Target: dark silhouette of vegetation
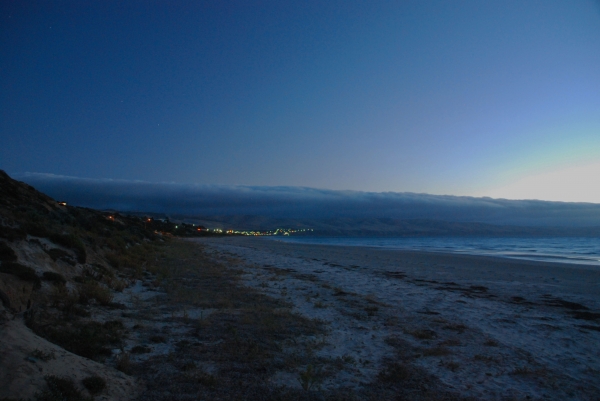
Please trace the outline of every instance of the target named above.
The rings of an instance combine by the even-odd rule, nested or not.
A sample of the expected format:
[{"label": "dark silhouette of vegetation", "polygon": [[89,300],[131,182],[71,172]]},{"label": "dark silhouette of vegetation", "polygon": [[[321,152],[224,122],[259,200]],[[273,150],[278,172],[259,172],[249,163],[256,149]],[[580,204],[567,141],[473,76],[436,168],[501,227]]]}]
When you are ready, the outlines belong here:
[{"label": "dark silhouette of vegetation", "polygon": [[58,273],[52,272],[44,272],[42,275],[42,279],[56,284],[66,284],[66,280],[65,277]]},{"label": "dark silhouette of vegetation", "polygon": [[15,262],[3,262],[0,266],[0,273],[3,273],[13,275],[25,281],[33,283],[35,289],[39,289],[41,286],[41,280],[33,269]]},{"label": "dark silhouette of vegetation", "polygon": [[59,377],[51,375],[49,376],[45,376],[45,380],[47,385],[47,389],[40,393],[36,394],[36,401],[92,401],[94,398],[86,397],[76,388],[74,382],[69,378]]},{"label": "dark silhouette of vegetation", "polygon": [[91,394],[96,395],[103,391],[106,386],[106,381],[102,377],[98,376],[90,376],[82,380],[82,383]]},{"label": "dark silhouette of vegetation", "polygon": [[17,259],[17,257],[13,249],[3,242],[0,242],[0,261],[6,261],[10,262],[18,260]]},{"label": "dark silhouette of vegetation", "polygon": [[69,324],[65,320],[53,321],[51,325],[41,317],[41,318],[34,314],[28,319],[27,325],[37,334],[75,354],[91,359],[98,360],[111,355],[111,348],[117,347],[121,346],[124,333],[124,327],[122,321],[110,321],[103,323],[93,321],[89,322],[80,322],[76,321]]}]

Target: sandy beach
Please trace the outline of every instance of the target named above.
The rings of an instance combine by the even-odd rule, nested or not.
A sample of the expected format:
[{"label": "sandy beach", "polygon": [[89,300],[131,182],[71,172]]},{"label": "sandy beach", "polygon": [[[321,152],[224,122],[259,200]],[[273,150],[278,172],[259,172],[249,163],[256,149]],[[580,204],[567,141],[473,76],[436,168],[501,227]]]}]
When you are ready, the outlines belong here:
[{"label": "sandy beach", "polygon": [[[387,250],[357,247],[343,247],[294,244],[274,240],[236,237],[192,240],[205,245],[205,251],[220,258],[224,255],[244,261],[236,267],[243,269],[243,283],[265,294],[292,304],[296,313],[325,322],[328,332],[319,338],[316,354],[324,358],[342,358],[350,366],[327,378],[320,384],[324,389],[337,387],[358,388],[381,375],[382,366],[392,361],[415,368],[431,376],[447,390],[474,399],[510,399],[597,400],[600,396],[600,268],[592,266],[556,264],[475,256]],[[274,385],[299,386],[296,376],[281,371],[270,378]]]},{"label": "sandy beach", "polygon": [[[477,256],[385,250],[374,248],[294,244],[266,238],[231,237],[175,238],[143,249],[146,262],[110,294],[109,302],[77,303],[81,317],[51,306],[72,299],[55,291],[53,283],[43,283],[50,296],[47,307],[34,313],[16,315],[0,326],[3,352],[0,356],[0,397],[36,398],[51,375],[68,379],[82,391],[82,379],[95,375],[107,382],[97,400],[281,400],[314,401],[453,400],[600,400],[600,373],[600,268],[588,265],[564,265]],[[53,266],[44,252],[28,243],[19,246],[20,261],[34,261],[36,266]],[[102,333],[108,333],[112,342],[103,341]],[[101,358],[88,350],[102,350]]]}]

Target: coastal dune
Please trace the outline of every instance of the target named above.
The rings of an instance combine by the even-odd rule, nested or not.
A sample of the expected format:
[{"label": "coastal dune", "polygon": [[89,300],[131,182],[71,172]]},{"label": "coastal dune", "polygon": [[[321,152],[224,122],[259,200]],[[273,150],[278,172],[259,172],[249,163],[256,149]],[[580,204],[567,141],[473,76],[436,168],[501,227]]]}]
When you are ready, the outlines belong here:
[{"label": "coastal dune", "polygon": [[[358,387],[382,376],[381,367],[392,362],[406,369],[413,369],[431,377],[440,387],[452,392],[477,399],[518,399],[593,400],[600,395],[600,296],[600,268],[596,266],[550,263],[477,256],[376,249],[372,248],[294,244],[273,240],[235,237],[193,239],[211,251],[233,255],[243,260],[244,284],[291,304],[297,313],[326,322],[328,333],[318,340],[317,355],[350,361],[352,367],[325,379],[322,384],[323,388]],[[281,373],[271,378],[275,385],[298,386],[297,378]]]}]

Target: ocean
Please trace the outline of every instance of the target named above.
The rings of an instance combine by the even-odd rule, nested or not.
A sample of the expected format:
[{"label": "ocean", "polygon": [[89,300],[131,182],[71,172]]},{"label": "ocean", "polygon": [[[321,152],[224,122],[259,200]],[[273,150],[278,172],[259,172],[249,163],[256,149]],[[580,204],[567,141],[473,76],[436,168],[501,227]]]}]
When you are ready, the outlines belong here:
[{"label": "ocean", "polygon": [[278,236],[269,238],[290,242],[310,244],[356,246],[372,247],[388,249],[411,250],[492,256],[498,257],[553,262],[593,265],[600,265],[600,238],[561,237],[555,238],[487,238],[453,237],[392,238],[318,237],[290,236]]}]

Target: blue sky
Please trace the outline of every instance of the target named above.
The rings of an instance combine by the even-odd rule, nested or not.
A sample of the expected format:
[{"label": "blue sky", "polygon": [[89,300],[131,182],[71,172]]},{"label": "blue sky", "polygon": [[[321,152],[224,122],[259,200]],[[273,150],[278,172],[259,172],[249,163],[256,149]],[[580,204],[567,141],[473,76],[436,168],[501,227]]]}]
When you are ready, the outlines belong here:
[{"label": "blue sky", "polygon": [[506,1],[460,1],[154,2],[150,1],[46,2],[3,1],[0,7],[0,168],[11,174],[32,172],[91,178],[183,183],[268,186],[285,185],[341,190],[412,192],[495,197],[600,202],[600,38],[600,3],[590,0],[552,1]]}]

